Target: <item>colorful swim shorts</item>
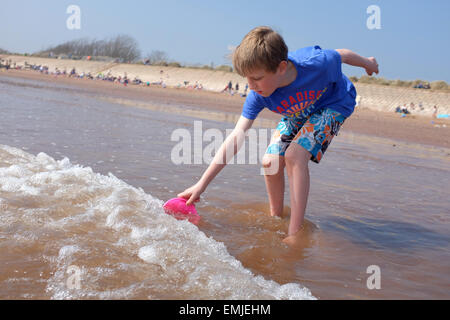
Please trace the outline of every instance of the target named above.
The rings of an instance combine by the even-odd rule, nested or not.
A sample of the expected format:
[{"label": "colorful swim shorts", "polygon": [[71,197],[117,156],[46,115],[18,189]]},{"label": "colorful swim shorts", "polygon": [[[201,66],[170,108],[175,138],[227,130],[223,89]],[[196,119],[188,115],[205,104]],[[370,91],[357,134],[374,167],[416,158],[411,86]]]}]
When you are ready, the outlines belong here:
[{"label": "colorful swim shorts", "polygon": [[291,142],[297,143],[311,153],[311,160],[318,164],[334,136],[338,134],[339,129],[344,122],[346,118],[339,113],[329,108],[325,108],[314,113],[306,118],[295,118],[283,117],[279,123],[271,139],[270,144],[266,150],[266,154],[275,154],[283,156]]}]

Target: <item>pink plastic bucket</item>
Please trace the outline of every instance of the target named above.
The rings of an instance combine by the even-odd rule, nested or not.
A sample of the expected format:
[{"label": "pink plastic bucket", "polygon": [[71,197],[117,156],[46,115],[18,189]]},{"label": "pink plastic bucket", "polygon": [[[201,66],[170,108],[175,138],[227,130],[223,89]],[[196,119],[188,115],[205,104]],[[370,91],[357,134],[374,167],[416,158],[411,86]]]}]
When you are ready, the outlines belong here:
[{"label": "pink plastic bucket", "polygon": [[201,218],[198,213],[196,209],[194,204],[186,205],[186,199],[182,198],[174,198],[167,201],[163,206],[166,213],[173,216],[179,220],[187,220],[197,225]]}]

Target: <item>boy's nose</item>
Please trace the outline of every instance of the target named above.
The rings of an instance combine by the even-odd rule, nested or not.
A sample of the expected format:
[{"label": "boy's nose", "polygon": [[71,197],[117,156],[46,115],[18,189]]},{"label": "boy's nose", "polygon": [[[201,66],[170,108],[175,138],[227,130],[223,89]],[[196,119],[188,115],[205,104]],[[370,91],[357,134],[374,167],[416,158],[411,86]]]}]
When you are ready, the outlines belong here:
[{"label": "boy's nose", "polygon": [[247,78],[248,83],[249,87],[249,89],[254,91],[255,87],[255,83],[251,80]]}]

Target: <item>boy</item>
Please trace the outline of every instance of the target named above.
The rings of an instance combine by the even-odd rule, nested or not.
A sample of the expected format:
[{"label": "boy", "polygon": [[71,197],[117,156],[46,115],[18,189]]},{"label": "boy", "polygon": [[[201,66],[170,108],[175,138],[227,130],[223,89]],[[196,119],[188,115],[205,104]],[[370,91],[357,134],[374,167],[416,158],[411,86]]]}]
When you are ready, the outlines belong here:
[{"label": "boy", "polygon": [[[233,65],[240,75],[246,77],[251,90],[244,104],[242,114],[235,128],[220,147],[211,163],[198,182],[177,196],[188,199],[187,204],[197,201],[208,185],[226,164],[227,159],[236,154],[244,134],[252,125],[259,112],[265,107],[283,116],[274,133],[263,160],[265,179],[272,216],[280,216],[283,210],[284,194],[284,167],[287,171],[291,195],[291,212],[288,235],[283,241],[288,244],[296,244],[303,223],[310,183],[308,164],[309,160],[319,163],[332,139],[337,133],[345,119],[351,115],[355,105],[356,91],[352,83],[341,71],[341,62],[364,68],[369,76],[378,72],[378,65],[374,57],[365,58],[347,49],[323,50],[319,46],[305,48],[289,53],[286,45],[280,35],[268,27],[257,27],[249,32],[244,38],[233,54]],[[233,155],[226,152],[231,149]]]}]

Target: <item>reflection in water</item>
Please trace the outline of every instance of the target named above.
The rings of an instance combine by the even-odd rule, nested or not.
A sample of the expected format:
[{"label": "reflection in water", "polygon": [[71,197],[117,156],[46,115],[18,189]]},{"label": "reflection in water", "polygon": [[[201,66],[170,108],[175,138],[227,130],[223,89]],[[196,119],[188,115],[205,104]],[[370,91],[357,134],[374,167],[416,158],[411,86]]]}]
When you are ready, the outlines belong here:
[{"label": "reflection in water", "polygon": [[[173,114],[181,114],[185,116],[201,119],[224,122],[235,124],[241,115],[238,114],[222,112],[218,112],[207,110],[188,108],[183,106],[167,105],[161,105],[126,99],[103,97],[98,98],[111,103],[119,104],[125,106],[139,108]],[[256,118],[253,127],[272,127],[276,126],[277,122],[261,118]]]},{"label": "reflection in water", "polygon": [[450,241],[450,236],[413,223],[380,219],[364,218],[355,219],[340,217],[329,217],[320,225],[323,231],[340,233],[342,237],[350,240],[363,247],[380,250],[391,250],[395,252],[408,250],[412,252],[417,249],[436,249],[449,247]]}]

